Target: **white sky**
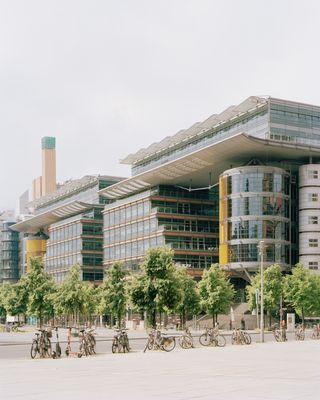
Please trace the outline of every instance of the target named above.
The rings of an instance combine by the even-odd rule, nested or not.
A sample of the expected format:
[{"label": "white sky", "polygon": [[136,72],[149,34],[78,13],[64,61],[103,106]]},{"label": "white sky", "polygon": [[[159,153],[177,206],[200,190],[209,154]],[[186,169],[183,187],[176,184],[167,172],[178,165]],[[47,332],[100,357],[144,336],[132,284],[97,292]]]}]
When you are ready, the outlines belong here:
[{"label": "white sky", "polygon": [[19,195],[31,185],[31,180],[41,174],[41,136],[57,136],[57,177],[59,182],[96,173],[129,177],[130,169],[119,164],[119,159],[180,130],[252,95],[268,95],[320,105],[319,77],[320,73],[320,1],[313,0],[165,0],[0,0],[0,209],[16,207]]}]

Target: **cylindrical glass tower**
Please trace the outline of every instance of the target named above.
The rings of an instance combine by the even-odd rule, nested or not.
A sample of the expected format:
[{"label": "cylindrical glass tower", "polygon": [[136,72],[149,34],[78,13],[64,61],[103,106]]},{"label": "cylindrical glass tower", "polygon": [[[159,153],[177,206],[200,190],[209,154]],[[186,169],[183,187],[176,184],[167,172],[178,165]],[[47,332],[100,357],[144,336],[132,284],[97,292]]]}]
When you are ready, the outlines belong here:
[{"label": "cylindrical glass tower", "polygon": [[278,262],[284,269],[290,265],[290,174],[282,168],[257,165],[234,168],[226,171],[220,176],[220,193],[219,197],[220,207],[220,239],[219,256],[221,266],[233,270],[241,270],[245,268],[252,271],[258,269],[259,265],[258,243],[263,239],[266,247],[264,259],[264,265],[270,265]]}]

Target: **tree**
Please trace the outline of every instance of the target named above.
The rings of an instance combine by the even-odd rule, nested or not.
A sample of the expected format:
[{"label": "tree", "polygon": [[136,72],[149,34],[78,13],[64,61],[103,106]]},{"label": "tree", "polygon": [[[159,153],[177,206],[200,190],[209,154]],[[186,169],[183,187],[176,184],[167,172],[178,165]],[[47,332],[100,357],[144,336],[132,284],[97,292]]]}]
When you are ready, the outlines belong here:
[{"label": "tree", "polygon": [[313,315],[320,312],[319,302],[320,294],[320,279],[316,274],[307,269],[301,264],[297,264],[292,271],[292,275],[285,276],[284,283],[284,295],[286,300],[295,310],[302,319],[302,323],[304,324],[305,315]]},{"label": "tree", "polygon": [[181,298],[176,310],[180,314],[182,326],[185,326],[186,318],[187,313],[194,314],[199,311],[199,303],[200,301],[199,294],[196,287],[196,283],[194,279],[188,274],[186,267],[179,267],[177,270],[177,274],[179,282],[179,285],[181,289]]},{"label": "tree", "polygon": [[141,273],[133,278],[130,292],[132,304],[140,312],[146,311],[150,323],[154,328],[156,325],[156,317],[158,313],[173,311],[177,306],[181,298],[181,290],[173,258],[174,252],[168,247],[153,247],[147,251],[145,258],[141,265]]},{"label": "tree", "polygon": [[20,314],[24,314],[27,312],[29,297],[28,289],[27,288],[26,279],[22,278],[19,282],[8,286],[5,301],[4,301],[7,313],[10,315],[14,316],[18,315],[18,319]]},{"label": "tree", "polygon": [[52,317],[54,314],[52,295],[56,290],[56,286],[53,280],[44,270],[44,266],[42,261],[38,258],[30,258],[30,271],[26,276],[24,282],[25,288],[28,293],[28,314],[33,315],[39,318],[40,323],[40,327],[42,327],[43,319],[44,316]]},{"label": "tree", "polygon": [[10,289],[10,285],[7,283],[3,283],[1,284],[0,285],[0,315],[1,317],[5,317],[7,315],[6,302],[7,294]]},{"label": "tree", "polygon": [[88,283],[84,283],[80,278],[80,268],[79,264],[74,264],[71,268],[66,278],[58,288],[55,298],[55,310],[58,315],[65,314],[69,317],[68,319],[72,316],[74,324],[79,324],[80,314],[88,314],[94,311],[97,304],[94,287]]},{"label": "tree", "polygon": [[235,292],[233,287],[229,280],[225,274],[221,269],[218,264],[213,264],[209,270],[204,271],[202,278],[199,284],[200,305],[203,310],[207,313],[212,315],[213,321],[213,326],[215,323],[215,317],[220,313],[226,313],[229,311],[231,303],[234,297]]},{"label": "tree", "polygon": [[107,278],[101,286],[101,294],[100,309],[107,313],[116,316],[117,326],[120,328],[122,324],[122,320],[125,313],[127,300],[126,283],[126,272],[123,268],[121,263],[115,263],[107,273]]},{"label": "tree", "polygon": [[[282,296],[283,288],[283,280],[281,272],[281,268],[278,264],[274,264],[268,268],[264,272],[264,306],[265,310],[269,313],[270,317],[269,324],[270,325],[271,316],[272,312],[279,310],[280,304],[280,300]],[[249,307],[250,310],[253,310],[257,308],[256,299],[256,290],[261,291],[261,274],[257,273],[252,279],[250,283],[247,287],[247,292]]]}]

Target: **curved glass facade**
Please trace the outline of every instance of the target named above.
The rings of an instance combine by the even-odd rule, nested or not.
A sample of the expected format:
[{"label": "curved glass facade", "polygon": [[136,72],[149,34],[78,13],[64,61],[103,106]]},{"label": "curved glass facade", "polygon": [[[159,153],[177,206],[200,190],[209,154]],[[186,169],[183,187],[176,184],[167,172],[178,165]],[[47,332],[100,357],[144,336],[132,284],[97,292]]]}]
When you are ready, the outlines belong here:
[{"label": "curved glass facade", "polygon": [[257,247],[260,240],[265,240],[266,248],[264,259],[266,263],[290,264],[290,175],[285,170],[270,166],[253,165],[226,170],[220,177],[220,245],[219,249],[220,257],[220,263],[225,266],[232,266],[233,269],[239,267],[256,268],[260,258]]}]

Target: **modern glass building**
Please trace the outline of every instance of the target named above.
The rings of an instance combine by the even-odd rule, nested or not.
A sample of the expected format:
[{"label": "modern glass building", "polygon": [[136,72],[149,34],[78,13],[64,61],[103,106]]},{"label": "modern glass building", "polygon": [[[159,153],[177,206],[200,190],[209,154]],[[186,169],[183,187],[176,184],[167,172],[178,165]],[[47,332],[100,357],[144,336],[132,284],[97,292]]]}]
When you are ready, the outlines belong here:
[{"label": "modern glass building", "polygon": [[218,249],[219,245],[218,232],[218,191],[214,188],[204,191],[188,192],[183,189],[166,186],[157,186],[117,202],[105,206],[104,215],[104,266],[109,267],[116,261],[122,261],[127,267],[137,271],[147,249],[156,246],[169,245],[174,251],[174,258],[177,263],[187,265],[193,275],[199,275],[203,269],[218,261]]},{"label": "modern glass building", "polygon": [[0,238],[1,236],[0,257],[0,283],[4,282],[13,283],[17,282],[20,276],[19,269],[19,233],[12,230],[11,227],[15,222],[1,222],[1,231]]},{"label": "modern glass building", "polygon": [[[200,271],[216,260],[235,279],[247,279],[259,268],[260,262],[257,247],[262,239],[266,244],[264,267],[277,262],[285,271],[300,260],[306,267],[315,270],[319,269],[320,223],[320,168],[320,107],[285,100],[252,96],[241,103],[209,118],[126,157],[122,162],[132,166],[132,177],[101,190],[99,194],[115,202],[106,206],[104,212],[104,264],[107,268],[115,260],[122,260],[134,269],[148,247],[159,244],[168,244],[174,248],[176,260],[189,265],[191,271]],[[198,236],[202,223],[209,227],[205,237]],[[200,221],[198,211],[201,207],[207,215]],[[219,191],[219,200],[211,195],[213,187]],[[193,209],[194,201],[188,196],[197,196],[196,205]],[[138,208],[132,218],[133,206]],[[191,249],[199,253],[190,254]],[[164,191],[173,193],[170,197]],[[191,225],[189,235],[185,234]],[[217,252],[219,245],[219,259]]]},{"label": "modern glass building", "polygon": [[34,213],[32,217],[19,222],[13,226],[14,230],[28,235],[23,239],[25,254],[21,257],[23,264],[20,270],[28,272],[29,257],[40,257],[44,259],[46,271],[58,282],[63,281],[71,266],[77,263],[81,266],[82,280],[91,281],[97,284],[103,280],[103,221],[102,212],[104,205],[113,201],[102,197],[98,192],[102,189],[123,179],[118,177],[100,176],[86,176],[80,179],[68,182],[55,191],[30,203]]}]

